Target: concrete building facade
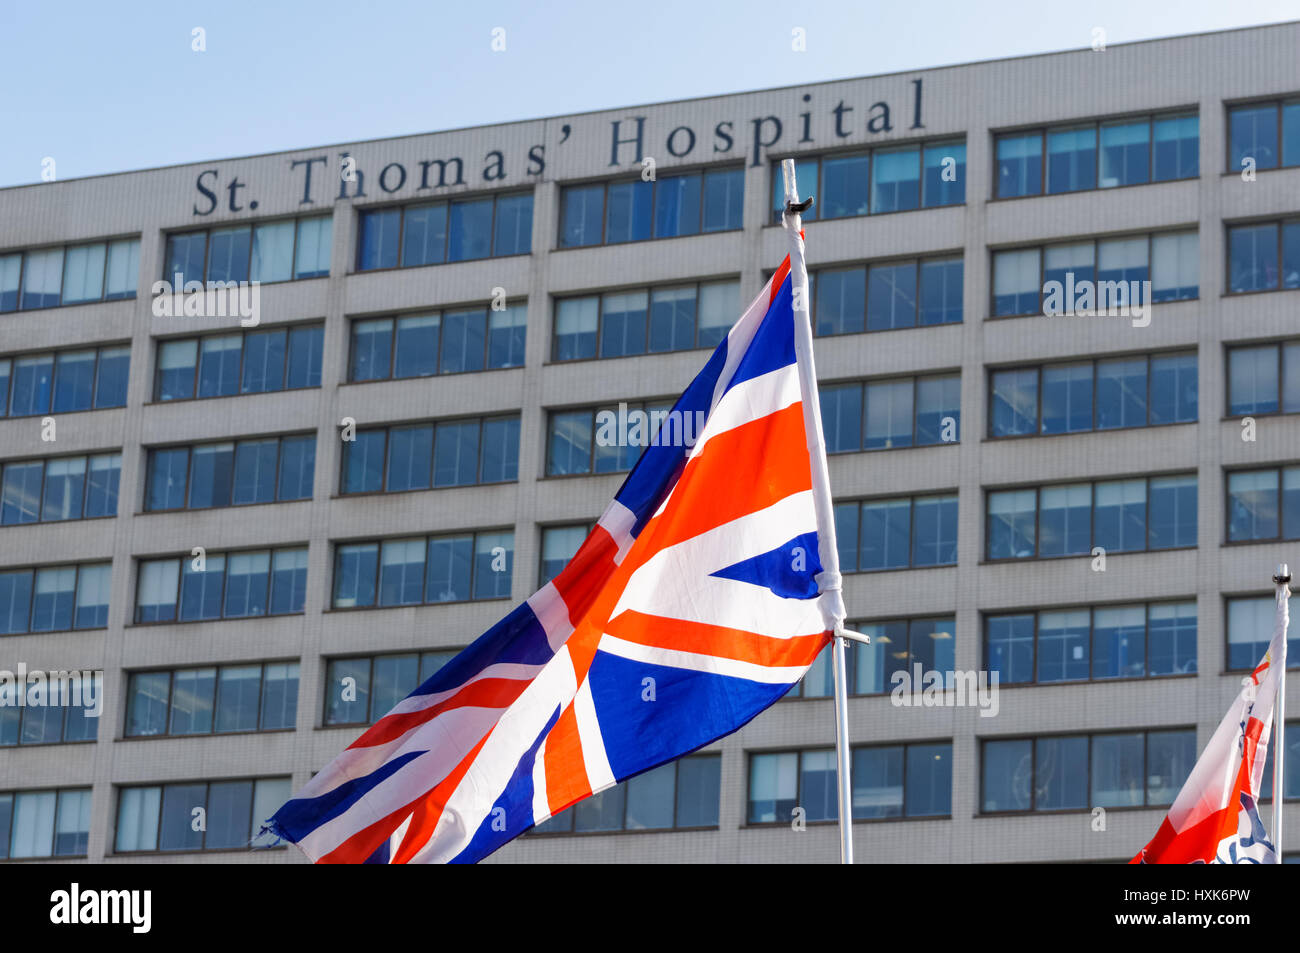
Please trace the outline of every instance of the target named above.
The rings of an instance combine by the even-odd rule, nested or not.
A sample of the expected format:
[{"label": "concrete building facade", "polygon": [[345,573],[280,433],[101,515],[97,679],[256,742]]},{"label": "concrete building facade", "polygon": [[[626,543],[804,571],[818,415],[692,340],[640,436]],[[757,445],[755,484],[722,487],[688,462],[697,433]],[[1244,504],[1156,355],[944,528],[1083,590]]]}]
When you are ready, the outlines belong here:
[{"label": "concrete building facade", "polygon": [[[850,698],[850,730],[864,780],[854,844],[864,862],[1123,861],[1145,845],[1251,666],[1275,563],[1300,561],[1300,101],[1300,23],[1262,27],[0,189],[0,353],[10,403],[0,419],[2,670],[103,672],[98,728],[56,727],[25,710],[0,727],[0,857],[125,862],[302,862],[294,848],[247,851],[260,808],[302,785],[355,737],[418,654],[462,648],[538,588],[548,530],[592,523],[621,484],[620,462],[578,461],[577,410],[675,398],[704,364],[718,307],[738,314],[787,252],[772,210],[780,159],[793,156],[821,214],[806,221],[819,379],[839,396],[829,473],[835,499],[861,539],[843,585],[850,616],[878,634],[910,632],[911,648],[858,660],[865,691]],[[808,686],[702,753],[717,757],[673,813],[611,801],[560,833],[528,833],[493,857],[502,862],[817,862],[837,859],[837,832],[825,816],[824,751],[834,744],[832,701]],[[1002,671],[997,709],[897,705],[889,674],[934,662],[959,672]],[[1062,274],[1151,282],[1145,317],[1043,315],[1042,285]],[[257,317],[162,315],[156,281],[263,278]],[[210,592],[192,578],[199,555],[226,573]],[[360,459],[351,432],[386,430]],[[344,677],[362,681],[362,702],[341,698]],[[115,490],[95,477],[119,455]],[[1300,713],[1300,683],[1292,679],[1288,710]],[[184,823],[202,806],[208,834]],[[676,790],[665,776],[642,800]],[[434,594],[434,562],[451,582]]]}]

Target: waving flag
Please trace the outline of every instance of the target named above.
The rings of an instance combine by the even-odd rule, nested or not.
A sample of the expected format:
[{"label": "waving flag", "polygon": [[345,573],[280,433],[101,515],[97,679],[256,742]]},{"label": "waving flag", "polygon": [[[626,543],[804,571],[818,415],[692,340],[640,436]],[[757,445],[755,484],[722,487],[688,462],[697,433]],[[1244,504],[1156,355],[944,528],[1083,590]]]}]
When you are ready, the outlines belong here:
[{"label": "waving flag", "polygon": [[[1275,629],[1267,653],[1251,675],[1195,765],[1154,838],[1130,863],[1278,863],[1278,855],[1258,814],[1258,798],[1267,755],[1274,712],[1284,671],[1289,589],[1282,585],[1278,587]],[[1274,811],[1278,810],[1280,792],[1274,791]]]},{"label": "waving flag", "polygon": [[416,689],[309,782],[270,822],[271,829],[317,862],[474,862],[586,796],[691,752],[741,727],[787,692],[804,675],[844,616],[836,584],[819,595],[819,541],[811,453],[821,454],[815,387],[801,382],[800,362],[812,362],[796,341],[794,282],[788,257],[678,401],[567,568]]}]

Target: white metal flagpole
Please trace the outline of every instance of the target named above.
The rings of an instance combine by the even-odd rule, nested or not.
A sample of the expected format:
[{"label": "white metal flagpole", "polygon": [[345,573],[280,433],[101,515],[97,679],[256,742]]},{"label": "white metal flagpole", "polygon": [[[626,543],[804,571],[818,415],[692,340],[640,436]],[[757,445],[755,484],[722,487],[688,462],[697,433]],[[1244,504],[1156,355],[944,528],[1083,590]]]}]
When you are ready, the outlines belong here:
[{"label": "white metal flagpole", "polygon": [[834,674],[839,827],[841,839],[841,863],[853,864],[851,784],[848,733],[845,644],[848,639],[869,642],[868,637],[844,628],[846,612],[843,603],[831,497],[814,362],[801,214],[812,202],[799,203],[793,158],[782,161],[786,205],[783,220],[789,241],[790,272],[793,292],[794,340],[804,412],[806,441],[810,456],[814,502],[818,527],[819,555],[822,570],[817,579],[822,596],[828,600],[835,633],[831,643]]},{"label": "white metal flagpole", "polygon": [[1278,666],[1277,694],[1274,709],[1274,726],[1270,743],[1273,755],[1273,821],[1272,841],[1275,855],[1280,864],[1283,853],[1282,843],[1283,829],[1284,781],[1285,731],[1285,702],[1287,659],[1287,631],[1289,619],[1288,607],[1291,577],[1287,564],[1279,564],[1273,577],[1276,587],[1277,619],[1276,624],[1282,631],[1280,658],[1270,663]]}]

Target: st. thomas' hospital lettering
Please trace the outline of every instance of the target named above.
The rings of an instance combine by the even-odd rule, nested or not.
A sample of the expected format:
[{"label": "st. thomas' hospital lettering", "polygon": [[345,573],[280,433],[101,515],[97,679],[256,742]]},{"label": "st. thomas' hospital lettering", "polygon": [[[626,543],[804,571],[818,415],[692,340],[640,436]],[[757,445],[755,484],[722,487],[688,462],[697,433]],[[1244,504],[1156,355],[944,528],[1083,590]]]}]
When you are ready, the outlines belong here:
[{"label": "st. thomas' hospital lettering", "polygon": [[[699,129],[687,124],[674,125],[659,142],[651,139],[646,128],[646,117],[633,115],[608,121],[608,167],[628,167],[650,156],[709,161],[743,156],[754,166],[761,165],[764,150],[830,145],[860,134],[879,135],[899,129],[922,130],[923,79],[911,79],[910,110],[899,114],[884,100],[863,107],[840,100],[821,115],[831,130],[830,140],[816,140],[813,134],[813,118],[816,110],[811,93],[802,94],[803,109],[794,116],[761,115],[744,120],[720,119],[710,128]],[[294,177],[300,206],[366,197],[408,195],[451,186],[493,185],[515,179],[526,182],[544,174],[547,166],[546,145],[534,144],[521,156],[511,156],[495,148],[480,158],[458,155],[365,167],[347,152],[287,160],[288,172]],[[208,216],[221,207],[232,213],[257,210],[259,202],[244,191],[252,185],[235,176],[225,180],[218,168],[203,169],[194,181],[198,196],[193,208],[193,216]],[[562,148],[572,135],[572,125],[561,125],[558,145]]]}]

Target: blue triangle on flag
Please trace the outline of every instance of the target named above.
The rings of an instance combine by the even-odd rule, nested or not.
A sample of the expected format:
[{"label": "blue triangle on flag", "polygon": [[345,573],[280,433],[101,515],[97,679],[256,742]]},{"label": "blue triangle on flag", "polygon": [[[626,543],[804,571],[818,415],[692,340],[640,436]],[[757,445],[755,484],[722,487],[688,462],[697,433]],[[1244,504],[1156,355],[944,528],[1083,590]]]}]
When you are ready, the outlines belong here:
[{"label": "blue triangle on flag", "polygon": [[798,536],[770,551],[716,571],[710,575],[749,583],[767,588],[780,597],[806,599],[816,597],[819,591],[815,577],[822,569],[819,558],[817,533],[811,532]]}]

